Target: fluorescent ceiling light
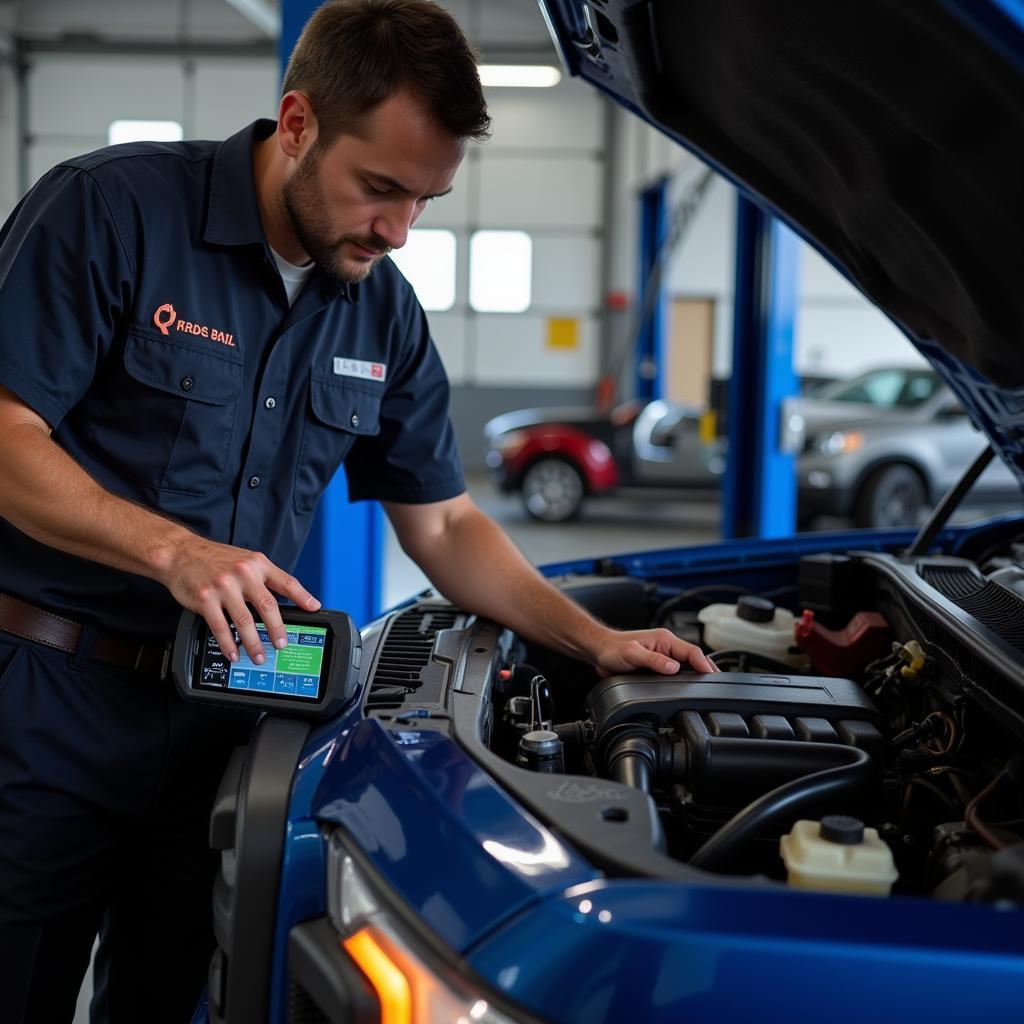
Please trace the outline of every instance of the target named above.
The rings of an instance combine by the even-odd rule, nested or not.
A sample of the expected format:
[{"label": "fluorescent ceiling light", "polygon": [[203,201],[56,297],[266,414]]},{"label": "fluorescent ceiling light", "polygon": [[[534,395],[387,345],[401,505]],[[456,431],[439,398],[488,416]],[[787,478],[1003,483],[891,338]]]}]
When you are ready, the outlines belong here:
[{"label": "fluorescent ceiling light", "polygon": [[553,66],[533,65],[501,65],[485,64],[479,66],[480,81],[486,87],[516,87],[545,88],[557,85],[561,78],[561,72]]},{"label": "fluorescent ceiling light", "polygon": [[269,0],[227,0],[228,4],[249,20],[268,37],[275,39],[280,36],[281,28],[281,17],[280,10]]}]

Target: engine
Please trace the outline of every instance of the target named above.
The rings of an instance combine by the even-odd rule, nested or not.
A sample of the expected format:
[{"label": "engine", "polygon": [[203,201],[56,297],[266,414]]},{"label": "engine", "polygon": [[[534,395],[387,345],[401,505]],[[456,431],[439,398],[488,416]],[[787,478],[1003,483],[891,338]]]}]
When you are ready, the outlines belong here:
[{"label": "engine", "polygon": [[[1024,900],[1024,605],[1015,553],[1008,551],[981,564],[951,557],[907,560],[885,553],[817,555],[800,560],[797,579],[758,589],[723,583],[673,589],[629,577],[571,577],[560,584],[602,619],[625,629],[655,624],[703,647],[721,671],[708,676],[686,672],[670,678],[639,672],[594,681],[590,669],[522,644],[495,688],[491,750],[528,771],[604,778],[647,794],[655,806],[665,852],[680,863],[722,874],[755,874],[813,888],[914,894],[959,900]],[[859,864],[849,875],[814,875],[814,863]]]}]

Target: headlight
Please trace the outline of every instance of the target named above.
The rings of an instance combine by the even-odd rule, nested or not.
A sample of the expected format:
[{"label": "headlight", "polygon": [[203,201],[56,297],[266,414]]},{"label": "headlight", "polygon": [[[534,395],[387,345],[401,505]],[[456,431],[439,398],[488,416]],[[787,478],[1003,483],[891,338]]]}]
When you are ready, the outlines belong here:
[{"label": "headlight", "polygon": [[365,975],[378,997],[381,1009],[381,1024],[428,1024],[447,1020],[454,1024],[519,1024],[515,1019],[498,1010],[462,976],[438,963],[433,956],[422,957],[414,948],[415,942],[407,937],[345,849],[337,832],[330,839],[328,858],[328,916],[345,951]]},{"label": "headlight", "polygon": [[822,454],[831,455],[855,452],[863,446],[865,439],[864,433],[857,431],[836,431],[830,434],[822,436],[817,443],[817,448]]}]

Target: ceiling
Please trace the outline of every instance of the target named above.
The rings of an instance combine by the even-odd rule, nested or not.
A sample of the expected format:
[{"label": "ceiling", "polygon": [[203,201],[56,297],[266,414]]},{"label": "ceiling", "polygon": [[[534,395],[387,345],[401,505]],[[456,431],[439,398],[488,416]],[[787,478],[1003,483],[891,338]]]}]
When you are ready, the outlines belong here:
[{"label": "ceiling", "polygon": [[[186,43],[251,46],[274,43],[266,28],[268,18],[279,12],[281,0],[0,0],[0,30],[37,43],[73,42],[77,48],[132,43]],[[486,57],[508,54],[551,58],[551,44],[535,0],[439,0],[450,10]]]}]

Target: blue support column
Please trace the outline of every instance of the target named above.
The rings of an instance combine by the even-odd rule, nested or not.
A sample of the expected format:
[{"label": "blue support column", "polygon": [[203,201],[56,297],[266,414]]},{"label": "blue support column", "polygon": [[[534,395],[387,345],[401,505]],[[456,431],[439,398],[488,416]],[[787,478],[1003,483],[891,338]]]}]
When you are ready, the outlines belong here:
[{"label": "blue support column", "polygon": [[640,198],[640,227],[639,236],[640,258],[640,300],[641,320],[638,331],[635,358],[635,397],[643,401],[664,397],[664,345],[665,323],[663,276],[659,265],[668,231],[668,180],[666,176],[642,191]]},{"label": "blue support column", "polygon": [[[346,611],[360,627],[375,618],[381,610],[384,541],[385,531],[382,510],[376,502],[349,503],[346,478],[343,471],[338,471],[322,497],[306,544],[295,570],[295,575],[322,603],[324,607]],[[279,45],[282,75],[293,47],[306,22],[323,0],[281,0],[282,29]],[[296,423],[293,429],[301,429],[301,424]]]},{"label": "blue support column", "polygon": [[723,536],[728,537],[779,537],[794,534],[796,523],[796,491],[795,456],[779,451],[779,437],[783,399],[797,392],[797,381],[793,366],[793,345],[798,285],[798,239],[790,230],[739,194],[737,211],[735,304],[732,369],[728,398],[728,455],[723,494]]}]

